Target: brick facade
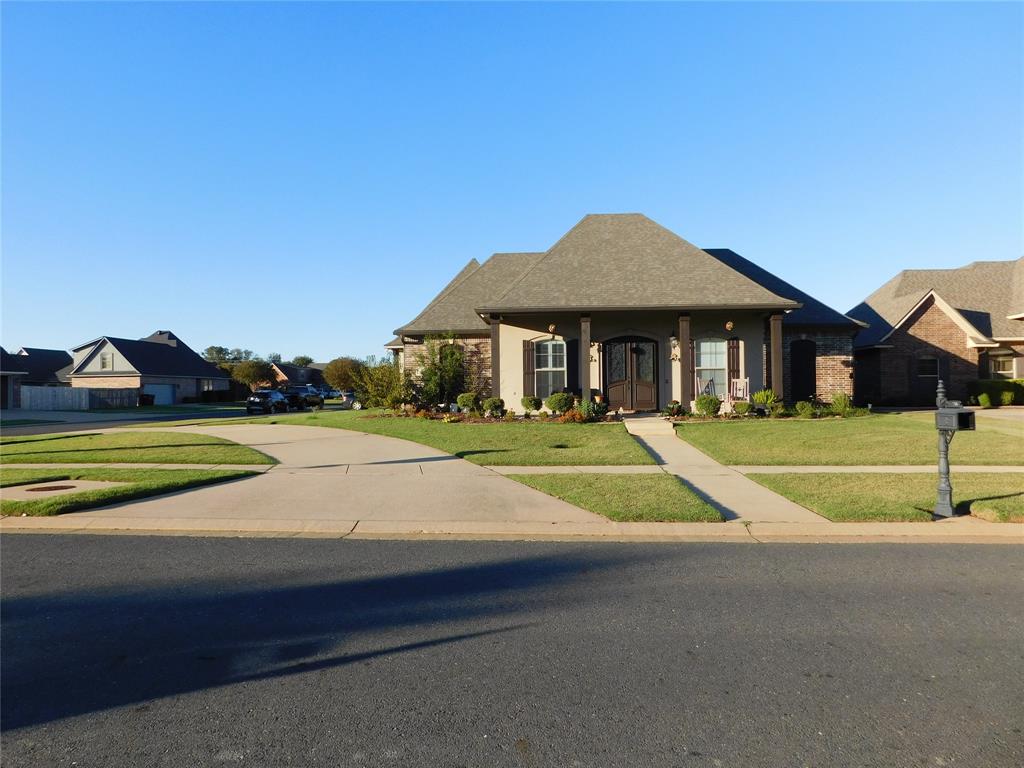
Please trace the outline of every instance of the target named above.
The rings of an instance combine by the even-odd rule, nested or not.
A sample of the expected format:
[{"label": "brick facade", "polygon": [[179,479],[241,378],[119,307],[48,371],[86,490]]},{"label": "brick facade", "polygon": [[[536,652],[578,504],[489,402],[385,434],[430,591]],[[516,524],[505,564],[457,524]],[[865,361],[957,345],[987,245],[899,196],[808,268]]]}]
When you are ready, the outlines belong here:
[{"label": "brick facade", "polygon": [[[463,349],[466,391],[476,391],[483,397],[489,396],[491,388],[491,341],[489,336],[456,336],[454,342]],[[423,356],[425,352],[425,344],[423,340],[412,342],[406,340],[403,349],[403,368],[415,381],[419,380],[423,365]]]},{"label": "brick facade", "polygon": [[122,376],[75,376],[71,377],[71,386],[79,388],[113,389],[124,388],[137,388],[141,386],[139,376]]},{"label": "brick facade", "polygon": [[979,378],[979,350],[968,346],[966,333],[930,298],[882,343],[883,348],[859,350],[857,354],[858,400],[864,403],[891,405],[930,405],[935,401],[936,376],[920,376],[919,365],[922,358],[931,357],[938,359],[938,377],[944,380],[949,398],[967,400],[967,384]]},{"label": "brick facade", "polygon": [[795,398],[793,392],[792,343],[798,340],[811,340],[815,342],[815,394],[818,401],[830,404],[834,393],[840,392],[854,396],[854,380],[853,335],[849,330],[820,328],[788,328],[783,326],[783,388],[786,402],[792,402]]}]

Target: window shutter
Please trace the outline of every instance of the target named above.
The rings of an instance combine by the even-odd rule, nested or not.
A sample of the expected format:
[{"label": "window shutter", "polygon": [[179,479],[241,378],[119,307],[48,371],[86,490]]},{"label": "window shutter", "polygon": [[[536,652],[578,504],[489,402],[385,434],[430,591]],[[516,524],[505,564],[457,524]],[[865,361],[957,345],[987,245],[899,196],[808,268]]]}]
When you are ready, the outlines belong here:
[{"label": "window shutter", "polygon": [[573,393],[577,393],[580,388],[580,379],[579,375],[580,363],[580,348],[578,339],[566,340],[566,371],[567,389]]},{"label": "window shutter", "polygon": [[[691,383],[694,400],[700,393],[696,375],[695,352],[695,342],[691,337],[689,344],[689,375],[691,378]],[[690,404],[685,404],[688,409]]]},{"label": "window shutter", "polygon": [[731,380],[740,378],[740,346],[739,339],[734,337],[727,340],[727,374],[728,380],[726,384],[727,391],[731,391]]},{"label": "window shutter", "polygon": [[523,397],[532,397],[535,393],[535,371],[534,342],[527,340],[523,340]]}]

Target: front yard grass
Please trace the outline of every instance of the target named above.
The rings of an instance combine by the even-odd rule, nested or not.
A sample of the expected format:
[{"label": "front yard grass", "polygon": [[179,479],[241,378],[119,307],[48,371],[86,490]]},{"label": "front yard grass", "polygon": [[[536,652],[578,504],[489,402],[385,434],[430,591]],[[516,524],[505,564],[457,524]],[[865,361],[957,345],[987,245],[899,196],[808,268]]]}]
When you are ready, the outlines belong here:
[{"label": "front yard grass", "polygon": [[[741,419],[706,422],[687,422],[677,426],[677,435],[718,461],[728,465],[915,465],[937,464],[937,436],[932,413],[922,414],[880,414],[856,418],[808,420]],[[1004,431],[1008,425],[994,425],[977,419],[977,431],[958,433],[950,447],[950,463],[969,465],[1024,465],[1024,439],[1011,439]]]},{"label": "front yard grass", "polygon": [[263,453],[221,438],[196,434],[150,431],[136,432],[80,433],[0,437],[0,464],[31,463],[170,463],[193,464],[274,464],[274,460]]},{"label": "front yard grass", "polygon": [[77,470],[21,469],[5,467],[0,474],[0,486],[7,487],[31,483],[70,480],[97,480],[127,483],[127,485],[84,491],[28,501],[0,499],[0,514],[7,516],[50,516],[108,505],[251,476],[258,473],[241,470],[174,470],[152,469],[111,469],[101,468]]},{"label": "front yard grass", "polygon": [[510,478],[579,507],[619,522],[721,522],[723,516],[675,477],[665,474],[622,475],[610,474],[512,474]]},{"label": "front yard grass", "polygon": [[[930,522],[936,498],[937,477],[930,473],[793,473],[789,474],[752,474],[748,477],[799,504],[835,522],[895,521]],[[995,522],[1024,522],[1024,473],[954,473],[951,479],[954,499],[958,512],[967,513]]]},{"label": "front yard grass", "polygon": [[359,411],[323,411],[315,413],[299,413],[257,417],[253,423],[292,424],[346,429],[404,439],[429,446],[481,465],[523,466],[568,465],[634,465],[655,463],[649,454],[629,436],[622,424],[597,423],[589,424],[542,423],[538,421],[507,423],[452,423],[408,417],[380,416],[377,412]]}]

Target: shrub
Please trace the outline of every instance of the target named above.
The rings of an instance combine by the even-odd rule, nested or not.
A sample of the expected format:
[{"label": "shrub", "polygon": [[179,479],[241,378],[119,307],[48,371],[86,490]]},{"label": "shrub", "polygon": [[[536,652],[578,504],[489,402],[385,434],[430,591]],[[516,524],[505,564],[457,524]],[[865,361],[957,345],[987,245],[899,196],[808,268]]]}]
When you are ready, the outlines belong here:
[{"label": "shrub", "polygon": [[429,419],[431,416],[430,412],[424,409],[421,409],[415,412],[415,417],[423,419]]},{"label": "shrub", "polygon": [[543,404],[542,399],[534,396],[525,396],[521,398],[521,404],[525,411],[528,413],[532,411],[539,411]]},{"label": "shrub", "polygon": [[396,409],[413,399],[413,392],[410,379],[403,374],[397,362],[390,359],[378,360],[371,356],[354,375],[358,400],[366,407],[381,407]]},{"label": "shrub", "polygon": [[784,403],[780,401],[777,401],[768,406],[768,416],[771,418],[781,418],[787,415],[786,409]]},{"label": "shrub", "polygon": [[695,405],[696,412],[705,417],[713,417],[718,414],[723,402],[717,397],[709,394],[702,394],[696,398]]},{"label": "shrub", "polygon": [[774,390],[770,389],[763,389],[753,393],[752,398],[753,403],[758,406],[762,406],[766,410],[770,411],[771,407],[778,402],[778,397]]},{"label": "shrub", "polygon": [[744,401],[740,401],[733,404],[733,410],[737,415],[742,416],[749,414],[751,407],[751,403]]},{"label": "shrub", "polygon": [[540,411],[538,414],[538,420],[544,422],[549,421],[549,414],[545,411]]},{"label": "shrub", "polygon": [[798,417],[808,419],[815,417],[815,410],[813,404],[807,401],[799,401],[795,403],[795,409]]},{"label": "shrub", "polygon": [[[977,397],[980,404],[980,394],[987,393],[991,402],[1006,405],[1016,404],[1024,406],[1024,379],[984,379],[968,383],[968,391],[970,395]],[[1004,400],[1006,392],[1010,392],[1010,402]]]},{"label": "shrub", "polygon": [[831,403],[831,409],[834,414],[844,417],[848,415],[852,407],[852,400],[849,394],[842,392],[836,392],[832,394]]},{"label": "shrub", "polygon": [[1015,393],[1011,390],[1005,390],[1000,393],[1000,399],[1001,405],[1007,406],[1012,405],[1014,401],[1014,397]]},{"label": "shrub", "polygon": [[474,392],[468,392],[459,394],[456,401],[460,411],[471,412],[476,412],[480,410],[480,402],[479,395]]},{"label": "shrub", "polygon": [[978,404],[983,408],[989,409],[993,407],[992,403],[992,399],[991,395],[987,392],[980,392],[978,395]]},{"label": "shrub", "polygon": [[564,413],[572,409],[574,401],[574,397],[568,393],[557,392],[549,396],[545,403],[546,407],[554,413]]},{"label": "shrub", "polygon": [[460,345],[456,343],[454,335],[449,334],[442,336],[429,336],[425,338],[423,348],[415,356],[422,365],[420,373],[420,396],[423,402],[433,407],[440,403],[452,403],[465,387],[464,351]]},{"label": "shrub", "polygon": [[587,421],[587,419],[581,411],[575,408],[571,408],[560,415],[558,421],[564,423],[583,423]]},{"label": "shrub", "polygon": [[566,413],[578,413],[582,418],[575,420],[586,422],[594,422],[603,419],[607,413],[608,407],[606,403],[598,403],[587,400],[582,402],[573,409]]},{"label": "shrub", "polygon": [[495,397],[490,397],[483,400],[482,407],[485,413],[496,418],[500,418],[504,412],[504,402],[501,398]]},{"label": "shrub", "polygon": [[663,410],[661,415],[668,417],[675,417],[684,416],[687,414],[687,410],[678,400],[671,400]]},{"label": "shrub", "polygon": [[504,412],[503,418],[504,421],[509,422],[513,422],[515,419],[515,410],[509,409]]},{"label": "shrub", "polygon": [[461,416],[457,414],[451,413],[445,413],[442,418],[443,423],[459,423],[461,420]]}]

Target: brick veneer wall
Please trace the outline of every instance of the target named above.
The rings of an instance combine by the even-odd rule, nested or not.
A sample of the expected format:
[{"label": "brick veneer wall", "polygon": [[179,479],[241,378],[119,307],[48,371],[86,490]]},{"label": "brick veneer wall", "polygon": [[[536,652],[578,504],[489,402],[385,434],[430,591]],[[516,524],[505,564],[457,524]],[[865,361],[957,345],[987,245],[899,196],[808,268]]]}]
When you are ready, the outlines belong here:
[{"label": "brick veneer wall", "polygon": [[816,349],[816,377],[815,393],[820,401],[830,403],[834,393],[841,392],[854,396],[854,387],[853,336],[852,331],[844,329],[814,328],[787,328],[783,326],[783,384],[786,402],[790,402],[792,398],[791,344],[794,340],[803,339],[815,340]]},{"label": "brick veneer wall", "polygon": [[[489,396],[491,389],[491,337],[463,336],[456,336],[454,342],[463,348],[467,391],[475,387],[482,397]],[[423,366],[422,357],[425,351],[425,343],[420,340],[415,342],[405,341],[403,351],[404,369],[414,380],[419,381]]]},{"label": "brick veneer wall", "polygon": [[948,396],[952,399],[967,399],[967,383],[979,378],[979,349],[968,347],[966,333],[930,298],[906,322],[883,343],[892,347],[878,351],[878,402],[888,404],[930,404],[934,402],[935,378],[925,380],[917,376],[917,360],[923,356],[933,356],[940,359],[940,373],[946,385]]},{"label": "brick veneer wall", "polygon": [[84,377],[71,377],[71,387],[106,389],[129,388],[137,388],[141,386],[139,376],[112,376],[108,377],[92,376]]}]

